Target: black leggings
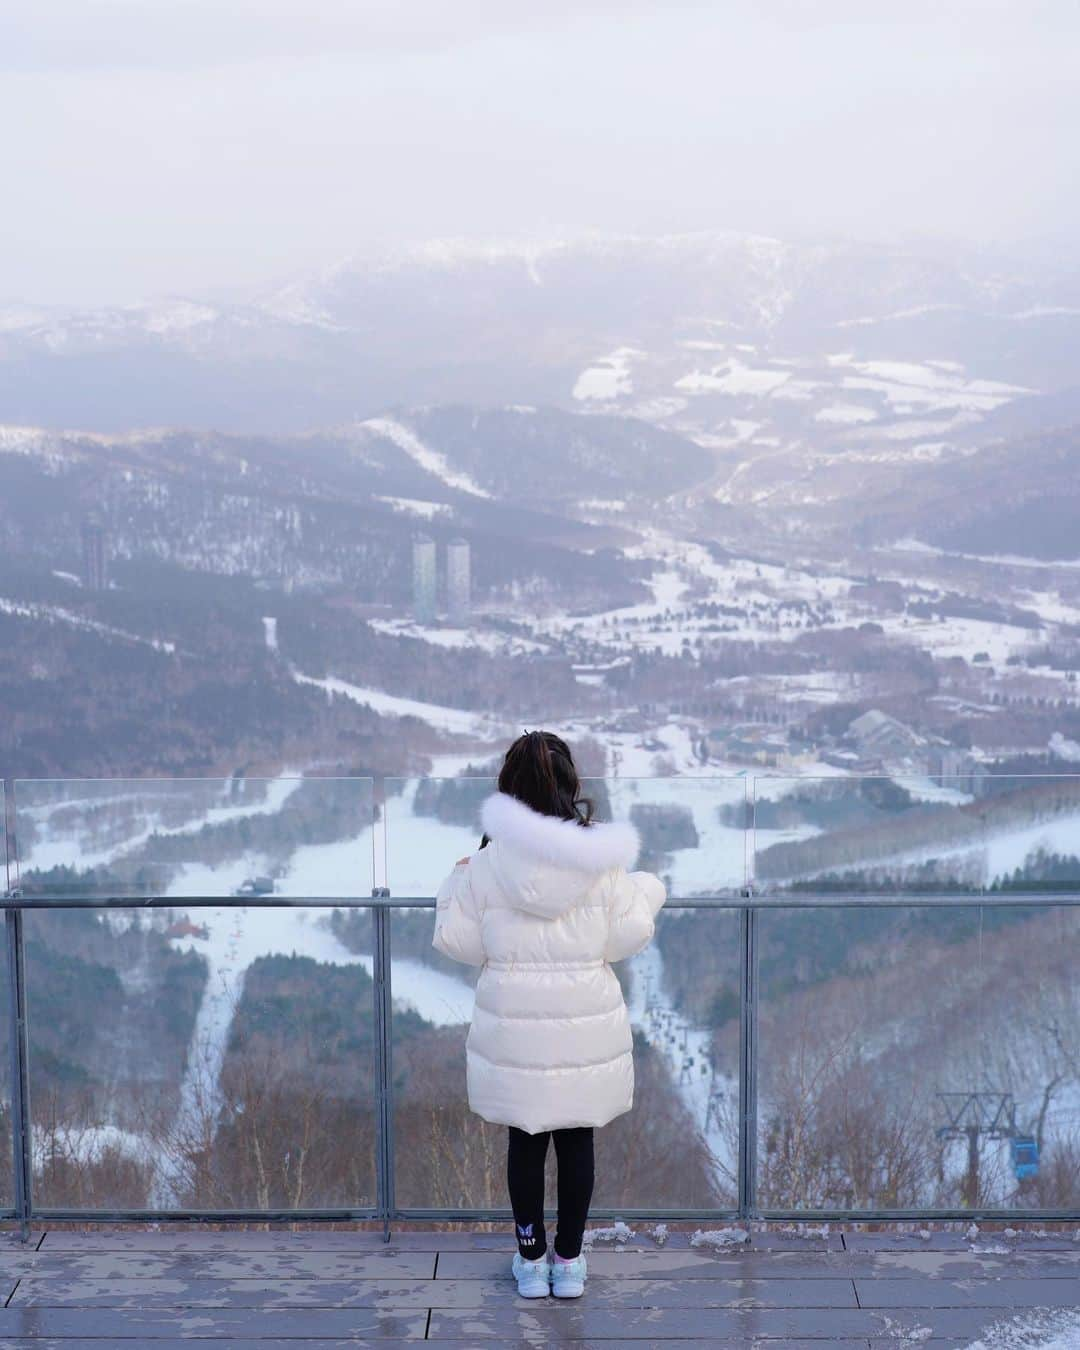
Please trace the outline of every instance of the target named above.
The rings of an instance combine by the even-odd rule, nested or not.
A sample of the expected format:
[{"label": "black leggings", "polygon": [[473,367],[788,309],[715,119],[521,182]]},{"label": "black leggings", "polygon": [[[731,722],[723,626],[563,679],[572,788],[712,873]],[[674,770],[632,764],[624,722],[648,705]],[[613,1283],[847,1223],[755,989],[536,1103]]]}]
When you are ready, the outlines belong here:
[{"label": "black leggings", "polygon": [[544,1171],[549,1139],[553,1133],[557,1165],[557,1229],[554,1245],[555,1253],[566,1260],[579,1256],[594,1183],[594,1141],[592,1127],[579,1127],[529,1134],[515,1127],[509,1127],[508,1184],[520,1254],[526,1259],[538,1259],[547,1248],[544,1222]]}]

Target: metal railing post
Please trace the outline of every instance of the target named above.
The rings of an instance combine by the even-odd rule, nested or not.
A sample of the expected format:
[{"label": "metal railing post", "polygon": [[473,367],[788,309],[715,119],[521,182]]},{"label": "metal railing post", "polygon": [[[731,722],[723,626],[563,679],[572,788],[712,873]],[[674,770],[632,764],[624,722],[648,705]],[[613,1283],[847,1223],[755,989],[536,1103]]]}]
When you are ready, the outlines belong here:
[{"label": "metal railing post", "polygon": [[395,1212],[393,1114],[390,931],[390,909],[377,901],[389,899],[389,890],[385,887],[374,887],[372,893],[373,957],[374,1038],[376,1101],[376,1161],[378,1214],[383,1223],[384,1241],[389,1242],[391,1221]]},{"label": "metal railing post", "polygon": [[740,945],[741,951],[740,996],[739,1129],[738,1184],[738,1212],[741,1219],[754,1217],[756,1202],[757,1083],[757,911],[748,904],[740,912]]},{"label": "metal railing post", "polygon": [[32,1183],[25,976],[22,910],[12,908],[6,914],[9,1009],[10,1062],[10,1092],[15,1212],[20,1226],[21,1239],[25,1242],[29,1239],[32,1204]]},{"label": "metal railing post", "polygon": [[[5,914],[7,945],[10,1093],[14,1206],[22,1241],[29,1239],[32,1204],[32,1185],[25,972],[22,910],[12,907]],[[9,899],[19,895],[17,878],[13,884],[13,868],[17,868],[17,843],[15,833],[15,798],[13,780],[4,780],[3,827],[6,852],[5,890]]]}]

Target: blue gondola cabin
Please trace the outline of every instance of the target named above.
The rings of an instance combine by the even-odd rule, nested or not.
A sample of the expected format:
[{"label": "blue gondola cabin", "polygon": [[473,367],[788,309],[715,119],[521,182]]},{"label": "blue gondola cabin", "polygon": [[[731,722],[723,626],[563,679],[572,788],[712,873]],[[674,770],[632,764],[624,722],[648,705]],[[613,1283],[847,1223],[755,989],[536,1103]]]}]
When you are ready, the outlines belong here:
[{"label": "blue gondola cabin", "polygon": [[1017,1180],[1023,1180],[1036,1176],[1039,1169],[1039,1155],[1038,1144],[1035,1138],[1030,1136],[1015,1136],[1010,1140],[1012,1163]]}]

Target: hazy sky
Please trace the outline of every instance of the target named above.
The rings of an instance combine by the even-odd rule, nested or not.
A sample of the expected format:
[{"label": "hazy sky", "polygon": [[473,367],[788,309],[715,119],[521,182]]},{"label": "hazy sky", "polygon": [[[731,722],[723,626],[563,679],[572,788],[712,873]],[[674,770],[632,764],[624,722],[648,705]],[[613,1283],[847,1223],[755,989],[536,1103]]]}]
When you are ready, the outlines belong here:
[{"label": "hazy sky", "polygon": [[727,227],[798,236],[945,234],[992,240],[1074,237],[1080,224],[1079,82],[1080,0],[618,0],[455,0],[0,0],[0,301],[95,303],[248,287],[323,265],[372,242],[443,235],[565,235],[588,229],[650,232]]}]

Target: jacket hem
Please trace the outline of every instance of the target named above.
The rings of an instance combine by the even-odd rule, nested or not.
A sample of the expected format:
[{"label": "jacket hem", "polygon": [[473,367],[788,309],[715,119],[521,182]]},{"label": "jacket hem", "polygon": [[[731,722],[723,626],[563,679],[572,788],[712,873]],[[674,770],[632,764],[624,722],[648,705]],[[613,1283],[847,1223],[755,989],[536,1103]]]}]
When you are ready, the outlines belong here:
[{"label": "jacket hem", "polygon": [[559,1129],[586,1128],[602,1128],[618,1117],[629,1112],[632,1108],[632,1103],[600,1117],[588,1119],[579,1117],[569,1118],[553,1117],[551,1121],[540,1124],[531,1123],[527,1124],[522,1123],[520,1118],[514,1119],[504,1118],[501,1112],[489,1114],[470,1105],[470,1111],[489,1124],[517,1128],[528,1134],[533,1135]]}]

